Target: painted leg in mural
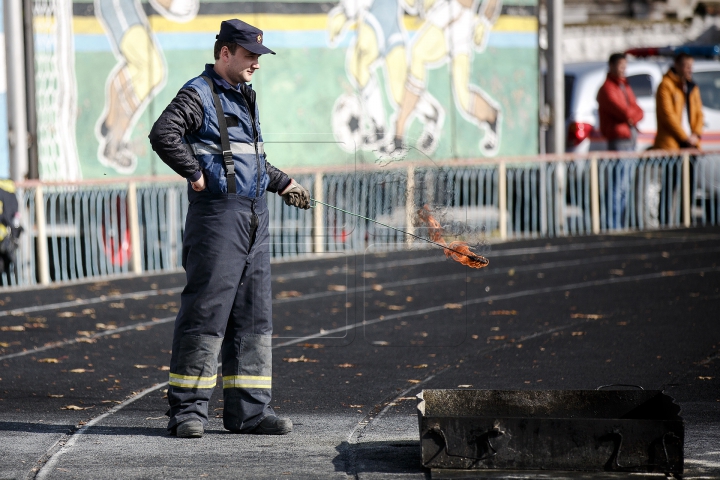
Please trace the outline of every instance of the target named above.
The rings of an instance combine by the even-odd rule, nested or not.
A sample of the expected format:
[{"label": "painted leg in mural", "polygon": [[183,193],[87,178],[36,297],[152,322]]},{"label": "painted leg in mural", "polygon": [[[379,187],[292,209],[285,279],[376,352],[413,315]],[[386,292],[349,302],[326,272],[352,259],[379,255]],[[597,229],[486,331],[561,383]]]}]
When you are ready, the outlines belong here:
[{"label": "painted leg in mural", "polygon": [[366,23],[358,25],[357,41],[348,58],[348,70],[351,76],[357,84],[360,94],[363,122],[362,147],[373,149],[384,140],[387,129],[385,117],[385,110],[382,100],[382,94],[378,80],[373,68],[380,55],[376,31]]},{"label": "painted leg in mural", "polygon": [[164,17],[170,20],[180,23],[185,23],[195,18],[199,10],[199,0],[148,0],[154,9]]},{"label": "painted leg in mural", "polygon": [[[437,62],[448,54],[443,31],[439,27],[426,23],[417,35],[417,39],[411,47],[411,57],[409,71],[399,103],[399,111],[397,115],[395,137],[392,145],[388,146],[388,153],[393,156],[402,156],[407,150],[404,141],[407,129],[413,117],[420,110],[427,115],[428,122],[434,118],[441,128],[444,115],[437,101],[426,93],[426,80],[428,65]],[[435,147],[428,143],[428,147]]]},{"label": "painted leg in mural", "polygon": [[96,134],[99,142],[98,157],[101,164],[112,168],[121,173],[132,173],[136,167],[137,159],[129,144],[129,140],[135,123],[147,104],[163,84],[165,79],[165,66],[160,52],[153,39],[144,13],[141,6],[137,0],[95,0],[96,12],[114,46],[114,50],[119,62],[109,76],[106,86],[106,101],[105,108],[97,123]]}]

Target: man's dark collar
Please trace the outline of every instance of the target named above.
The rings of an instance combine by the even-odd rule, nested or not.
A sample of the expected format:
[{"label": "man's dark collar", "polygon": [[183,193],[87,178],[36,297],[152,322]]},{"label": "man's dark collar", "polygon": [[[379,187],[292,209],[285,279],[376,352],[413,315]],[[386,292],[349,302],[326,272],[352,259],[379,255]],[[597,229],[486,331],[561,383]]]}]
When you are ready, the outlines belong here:
[{"label": "man's dark collar", "polygon": [[217,85],[226,89],[231,90],[238,92],[242,92],[246,89],[253,89],[251,84],[240,83],[235,86],[228,82],[217,73],[214,69],[214,64],[206,64],[204,74],[210,77]]}]

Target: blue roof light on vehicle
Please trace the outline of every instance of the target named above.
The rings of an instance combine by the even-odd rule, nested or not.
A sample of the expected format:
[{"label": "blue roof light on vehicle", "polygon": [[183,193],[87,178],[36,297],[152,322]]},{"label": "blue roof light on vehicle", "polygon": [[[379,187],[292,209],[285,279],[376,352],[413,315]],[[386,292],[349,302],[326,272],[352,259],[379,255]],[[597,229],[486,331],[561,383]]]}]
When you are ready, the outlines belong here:
[{"label": "blue roof light on vehicle", "polygon": [[720,57],[720,45],[683,45],[685,46],[651,47],[646,47],[629,49],[625,51],[626,54],[638,57],[665,56],[674,56],[680,53],[685,53],[693,57],[716,58]]}]

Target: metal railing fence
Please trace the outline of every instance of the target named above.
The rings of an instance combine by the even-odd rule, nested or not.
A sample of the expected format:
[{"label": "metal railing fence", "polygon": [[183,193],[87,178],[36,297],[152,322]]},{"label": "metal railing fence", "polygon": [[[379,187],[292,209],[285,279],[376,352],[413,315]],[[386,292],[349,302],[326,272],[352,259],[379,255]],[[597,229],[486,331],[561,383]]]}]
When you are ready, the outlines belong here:
[{"label": "metal railing fence", "polygon": [[[713,225],[720,224],[720,153],[650,151],[643,153],[593,152],[589,154],[454,161],[440,164],[396,162],[385,166],[365,165],[349,168],[334,167],[320,170],[298,169],[290,172],[316,199],[417,235],[427,235],[427,228],[418,221],[417,210],[426,205],[444,227],[448,240],[458,238],[474,243],[485,237],[501,240],[595,234],[636,230]],[[2,286],[24,286],[145,272],[173,272],[181,268],[183,227],[188,206],[185,182],[173,177],[154,177],[123,180],[78,182],[70,184],[27,182],[17,186],[23,230],[13,270],[0,276]],[[275,259],[302,258],[324,253],[354,253],[408,248],[408,235],[318,204],[308,212],[286,206],[278,195],[269,194],[271,256]]]}]

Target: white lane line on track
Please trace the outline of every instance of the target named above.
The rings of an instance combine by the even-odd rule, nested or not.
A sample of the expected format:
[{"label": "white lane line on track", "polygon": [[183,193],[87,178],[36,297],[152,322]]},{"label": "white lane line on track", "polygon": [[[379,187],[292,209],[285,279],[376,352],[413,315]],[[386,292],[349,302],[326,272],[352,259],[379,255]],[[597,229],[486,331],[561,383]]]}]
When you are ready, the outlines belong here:
[{"label": "white lane line on track", "polygon": [[[464,307],[494,301],[504,300],[540,294],[579,289],[583,288],[633,282],[637,281],[658,279],[670,277],[689,275],[697,273],[720,272],[720,267],[704,267],[684,270],[658,272],[656,273],[583,282],[521,291],[504,294],[490,295],[486,297],[467,300],[463,305]],[[279,347],[290,346],[311,339],[319,338],[331,334],[344,332],[356,328],[363,327],[383,322],[413,316],[417,316],[442,311],[446,309],[445,305],[388,315],[370,320],[365,320],[312,335],[288,341],[276,346]]]},{"label": "white lane line on track", "polygon": [[[600,248],[653,245],[675,243],[691,240],[702,241],[720,240],[720,236],[706,236],[701,238],[685,237],[670,239],[655,240],[648,242],[611,242],[607,241],[583,244],[573,244],[549,247],[537,247],[500,250],[492,252],[491,258],[568,251],[590,250]],[[175,287],[167,289],[150,290],[89,298],[51,304],[0,311],[0,317],[18,315],[29,313],[88,305],[120,300],[135,299],[140,300],[152,296],[181,293],[184,287]],[[366,270],[372,270],[446,262],[450,260],[439,255],[434,257],[426,257],[369,264],[364,266]],[[310,278],[324,274],[326,270],[316,269],[297,273],[272,275],[272,279],[276,281]],[[700,249],[686,254],[702,253]],[[105,281],[107,278],[98,278],[97,281]],[[336,273],[347,273],[344,269]],[[426,252],[431,250],[418,250],[418,252]],[[685,254],[684,252],[679,252],[672,255]]]},{"label": "white lane line on track", "polygon": [[37,473],[34,479],[41,480],[46,479],[57,463],[60,457],[71,449],[82,435],[86,433],[88,429],[92,427],[107,417],[115,413],[123,408],[148,394],[161,388],[167,385],[167,382],[155,385],[146,389],[131,397],[104,413],[92,419],[72,434],[65,444],[56,452],[49,459]]},{"label": "white lane line on track", "polygon": [[167,295],[174,294],[181,292],[184,287],[174,287],[176,288],[133,292],[123,294],[94,297],[87,299],[78,299],[71,301],[29,307],[0,311],[0,317],[20,315],[27,313],[65,308],[69,308],[114,301],[131,299],[142,300],[151,296]]},{"label": "white lane line on track", "polygon": [[[660,272],[635,276],[613,278],[540,289],[539,293],[554,291],[549,289],[567,290],[587,286],[602,285],[633,280],[642,280],[670,276],[669,272]],[[371,285],[362,287],[351,288],[343,292],[332,291],[315,293],[293,298],[274,300],[272,304],[279,304],[309,300],[331,296],[363,292],[371,290]],[[425,277],[382,284],[386,287],[391,288],[402,286],[408,286],[467,278],[465,274],[453,274],[444,276]],[[559,268],[574,265],[596,263],[606,261],[606,257],[596,257],[592,260],[575,260],[556,262],[520,267],[515,267],[515,271],[530,271],[538,269]],[[163,324],[175,320],[174,316],[152,321],[143,322],[97,333],[87,338],[94,339],[134,329],[138,327]],[[70,340],[62,341],[28,350],[0,356],[0,361],[7,359],[28,355],[84,341],[78,338]],[[480,303],[491,300],[500,300],[517,296],[524,296],[537,290],[527,290],[508,294],[488,296],[481,299],[469,300],[464,305]],[[385,316],[384,319],[400,318],[411,315],[418,315],[443,310],[444,307],[431,307],[427,309]],[[355,325],[363,325],[361,321],[348,326],[326,331],[315,335],[324,335],[348,330]],[[616,255],[611,257],[607,261],[632,258],[644,259],[646,254],[634,254],[630,256]],[[693,254],[720,251],[720,248],[688,252]],[[714,271],[717,269],[701,267],[692,271]],[[377,319],[366,321],[364,325],[375,324]],[[497,273],[502,273],[507,269],[498,269]]]}]

